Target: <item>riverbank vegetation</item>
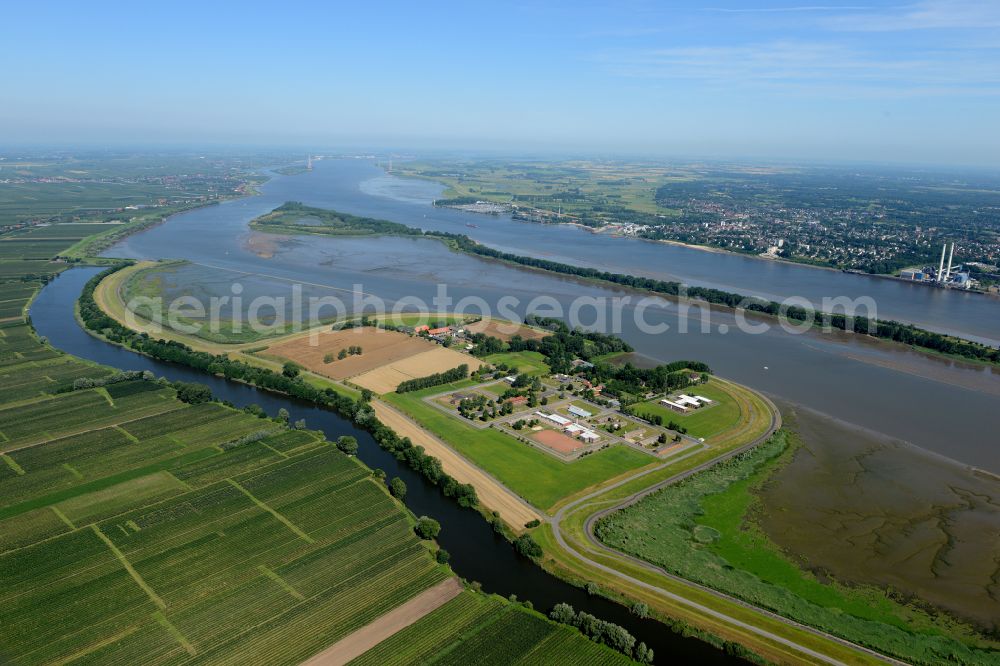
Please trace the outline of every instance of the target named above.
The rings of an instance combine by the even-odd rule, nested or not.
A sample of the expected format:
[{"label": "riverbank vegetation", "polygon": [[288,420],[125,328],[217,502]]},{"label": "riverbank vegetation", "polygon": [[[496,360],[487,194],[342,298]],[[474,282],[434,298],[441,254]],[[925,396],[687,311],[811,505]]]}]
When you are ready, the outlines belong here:
[{"label": "riverbank vegetation", "polygon": [[660,566],[668,571],[839,636],[915,663],[936,664],[946,657],[959,663],[988,664],[996,660],[996,645],[964,625],[923,609],[918,603],[904,604],[884,591],[871,587],[851,587],[810,575],[779,551],[753,523],[751,507],[754,503],[753,487],[765,481],[776,460],[781,460],[788,444],[783,432],[763,445],[646,497],[638,503],[599,520],[594,533],[607,545]]}]

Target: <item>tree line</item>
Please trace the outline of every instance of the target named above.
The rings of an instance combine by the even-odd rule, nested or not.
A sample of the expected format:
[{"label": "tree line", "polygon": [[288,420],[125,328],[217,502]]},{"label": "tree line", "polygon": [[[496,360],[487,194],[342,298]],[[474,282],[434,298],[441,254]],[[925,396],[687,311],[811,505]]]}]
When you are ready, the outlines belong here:
[{"label": "tree line", "polygon": [[587,267],[578,267],[549,260],[522,256],[493,249],[478,243],[463,234],[440,232],[425,232],[426,235],[441,238],[460,251],[543,270],[608,282],[627,287],[670,296],[678,296],[724,306],[783,318],[792,322],[813,322],[836,329],[870,336],[935,351],[993,363],[1000,363],[1000,347],[992,347],[977,342],[933,332],[900,322],[834,313],[820,312],[796,306],[784,306],[777,302],[711,288],[685,285],[679,282],[607,272]]},{"label": "tree line", "polygon": [[400,383],[397,387],[396,392],[401,393],[409,392],[462,380],[468,376],[468,364],[462,364],[457,367],[450,370],[423,377],[406,380]]}]

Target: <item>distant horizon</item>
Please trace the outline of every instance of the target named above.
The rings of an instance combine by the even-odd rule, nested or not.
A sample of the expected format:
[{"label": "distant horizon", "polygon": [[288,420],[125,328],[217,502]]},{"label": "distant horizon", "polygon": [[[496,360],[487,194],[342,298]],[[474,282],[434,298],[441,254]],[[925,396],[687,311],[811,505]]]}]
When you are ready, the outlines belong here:
[{"label": "distant horizon", "polygon": [[308,156],[341,159],[368,157],[372,159],[423,160],[452,159],[545,162],[592,161],[621,162],[648,162],[653,164],[687,166],[702,163],[712,166],[754,166],[846,169],[854,167],[885,171],[892,170],[920,172],[965,173],[1000,177],[1000,164],[922,162],[877,160],[873,159],[783,157],[778,155],[696,154],[627,151],[555,149],[545,152],[514,149],[463,147],[432,147],[377,145],[348,145],[200,142],[98,142],[84,143],[0,142],[0,170],[4,165],[3,159],[19,152],[36,156],[41,153],[74,155],[129,154],[149,154],[154,153],[194,155],[200,153],[215,157],[273,153],[295,162],[299,152],[304,163]]}]

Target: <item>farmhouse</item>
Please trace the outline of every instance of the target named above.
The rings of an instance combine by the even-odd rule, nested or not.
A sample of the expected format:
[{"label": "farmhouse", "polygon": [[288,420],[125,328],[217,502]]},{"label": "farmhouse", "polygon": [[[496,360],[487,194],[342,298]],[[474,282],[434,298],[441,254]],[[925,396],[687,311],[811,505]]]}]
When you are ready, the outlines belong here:
[{"label": "farmhouse", "polygon": [[443,327],[432,329],[428,329],[427,332],[429,336],[442,335],[447,334],[451,332],[451,328],[446,326],[447,327]]}]

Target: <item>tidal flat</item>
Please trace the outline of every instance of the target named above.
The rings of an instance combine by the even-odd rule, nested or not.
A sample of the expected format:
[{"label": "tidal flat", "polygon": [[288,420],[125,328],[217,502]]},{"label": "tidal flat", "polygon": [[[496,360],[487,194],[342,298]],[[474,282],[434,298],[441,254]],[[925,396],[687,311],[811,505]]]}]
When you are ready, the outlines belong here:
[{"label": "tidal flat", "polygon": [[821,578],[828,577],[845,584],[864,584],[891,589],[900,600],[923,606],[931,605],[970,622],[988,634],[996,635],[1000,624],[1000,478],[927,451],[786,402],[781,407],[801,443],[791,457],[758,490],[760,506],[755,518],[768,537],[792,558]]}]

